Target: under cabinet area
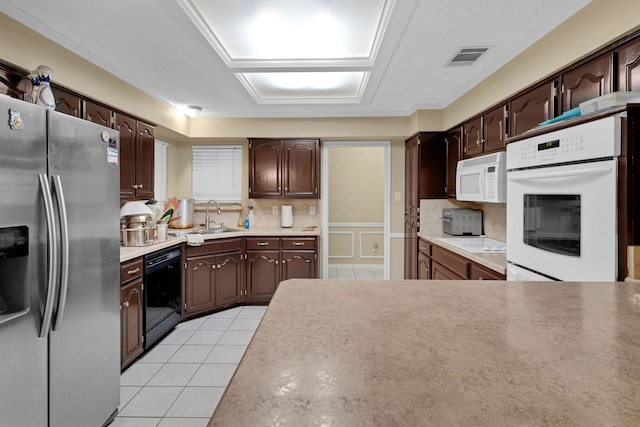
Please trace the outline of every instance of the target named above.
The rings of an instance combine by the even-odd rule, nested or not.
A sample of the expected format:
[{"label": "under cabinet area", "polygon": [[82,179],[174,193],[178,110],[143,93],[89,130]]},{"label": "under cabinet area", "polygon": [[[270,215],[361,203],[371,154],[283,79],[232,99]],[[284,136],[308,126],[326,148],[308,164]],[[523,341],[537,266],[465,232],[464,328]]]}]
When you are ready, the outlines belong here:
[{"label": "under cabinet area", "polygon": [[417,258],[418,268],[418,279],[425,280],[506,280],[506,275],[482,265],[472,260],[426,240],[420,237],[418,244],[418,254]]},{"label": "under cabinet area", "polygon": [[121,264],[121,294],[120,303],[121,325],[121,368],[124,369],[144,351],[143,342],[143,312],[144,308],[143,289],[143,258],[138,258]]}]

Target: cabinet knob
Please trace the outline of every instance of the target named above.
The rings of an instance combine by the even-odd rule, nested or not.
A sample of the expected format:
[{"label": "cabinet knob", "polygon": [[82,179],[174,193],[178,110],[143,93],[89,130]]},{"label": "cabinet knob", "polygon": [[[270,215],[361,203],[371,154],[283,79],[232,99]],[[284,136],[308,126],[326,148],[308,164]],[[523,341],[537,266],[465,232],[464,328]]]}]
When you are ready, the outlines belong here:
[{"label": "cabinet knob", "polygon": [[139,184],[138,187],[138,188],[142,189],[140,188],[143,188],[143,184]]},{"label": "cabinet knob", "polygon": [[285,191],[288,191],[288,187],[285,187]]},{"label": "cabinet knob", "polygon": [[281,187],[278,187],[278,191],[281,191]]},{"label": "cabinet knob", "polygon": [[129,307],[130,304],[129,301],[125,301],[123,305],[125,306],[123,307]]}]

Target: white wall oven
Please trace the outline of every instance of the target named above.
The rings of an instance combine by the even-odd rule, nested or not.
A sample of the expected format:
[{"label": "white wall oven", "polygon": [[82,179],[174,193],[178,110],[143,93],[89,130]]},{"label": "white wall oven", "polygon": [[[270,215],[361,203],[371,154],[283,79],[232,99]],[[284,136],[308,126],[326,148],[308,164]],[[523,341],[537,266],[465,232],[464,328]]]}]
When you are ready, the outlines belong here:
[{"label": "white wall oven", "polygon": [[621,115],[618,114],[513,142],[507,145],[507,280],[613,281],[617,280],[617,181],[618,159],[620,152]]}]

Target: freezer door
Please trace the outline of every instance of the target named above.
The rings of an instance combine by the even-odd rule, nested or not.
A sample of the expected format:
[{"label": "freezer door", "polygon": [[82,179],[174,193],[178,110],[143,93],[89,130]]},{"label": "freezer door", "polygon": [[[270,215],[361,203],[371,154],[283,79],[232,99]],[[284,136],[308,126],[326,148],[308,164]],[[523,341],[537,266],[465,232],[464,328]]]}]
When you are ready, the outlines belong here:
[{"label": "freezer door", "polygon": [[0,212],[0,362],[0,376],[2,383],[0,394],[0,424],[10,426],[47,426],[47,337],[39,338],[46,283],[47,239],[38,174],[46,172],[46,135],[45,108],[0,95]]},{"label": "freezer door", "polygon": [[[59,206],[60,221],[64,223],[62,212],[66,212],[68,234],[68,282],[65,299],[64,283],[61,284],[60,300],[54,313],[50,341],[50,427],[102,426],[116,410],[119,404],[120,357],[119,272],[119,172],[117,161],[117,134],[114,130],[48,110],[49,171],[55,203]],[[61,224],[61,251],[64,252],[65,224]],[[65,265],[63,261],[60,277],[64,278]]]}]

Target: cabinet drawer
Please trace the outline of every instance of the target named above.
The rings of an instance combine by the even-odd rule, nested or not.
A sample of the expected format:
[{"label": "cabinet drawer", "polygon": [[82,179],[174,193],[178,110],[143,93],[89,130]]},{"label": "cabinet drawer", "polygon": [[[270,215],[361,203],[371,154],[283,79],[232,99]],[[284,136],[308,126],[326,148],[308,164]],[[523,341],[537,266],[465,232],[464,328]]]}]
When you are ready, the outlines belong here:
[{"label": "cabinet drawer", "polygon": [[316,244],[317,238],[301,237],[299,238],[295,237],[289,237],[285,238],[282,238],[282,249],[316,249]]},{"label": "cabinet drawer", "polygon": [[126,262],[121,263],[120,267],[121,273],[121,283],[123,284],[128,282],[133,279],[142,277],[143,273],[143,259],[144,258],[140,257]]},{"label": "cabinet drawer", "polygon": [[228,239],[223,239],[206,241],[200,246],[187,246],[187,257],[193,257],[233,250],[242,250],[242,238],[230,238]]},{"label": "cabinet drawer", "polygon": [[280,238],[274,237],[269,237],[261,238],[255,237],[257,238],[246,238],[246,250],[257,249],[279,249]]},{"label": "cabinet drawer", "polygon": [[432,256],[433,260],[448,268],[451,271],[459,275],[464,278],[468,278],[468,267],[469,261],[466,259],[458,255],[437,246],[432,246]]},{"label": "cabinet drawer", "polygon": [[470,267],[470,280],[504,280],[506,279],[505,275],[489,269],[483,266],[473,263],[472,263]]},{"label": "cabinet drawer", "polygon": [[431,255],[431,251],[432,245],[428,242],[422,239],[418,239],[418,250],[425,255],[430,257]]}]

